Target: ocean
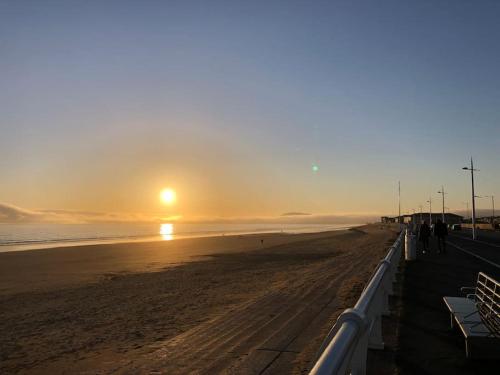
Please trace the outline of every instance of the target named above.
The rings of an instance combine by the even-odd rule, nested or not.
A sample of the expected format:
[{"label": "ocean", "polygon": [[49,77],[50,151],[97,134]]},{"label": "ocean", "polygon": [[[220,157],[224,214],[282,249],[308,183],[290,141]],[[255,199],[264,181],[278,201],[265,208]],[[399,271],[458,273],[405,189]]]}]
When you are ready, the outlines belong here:
[{"label": "ocean", "polygon": [[286,233],[305,233],[327,231],[344,229],[356,226],[352,224],[217,224],[189,224],[185,223],[141,224],[122,223],[118,224],[61,224],[34,223],[30,224],[0,224],[0,252],[29,250],[55,247],[124,242],[151,241],[168,241],[181,238],[244,234],[281,232]]}]

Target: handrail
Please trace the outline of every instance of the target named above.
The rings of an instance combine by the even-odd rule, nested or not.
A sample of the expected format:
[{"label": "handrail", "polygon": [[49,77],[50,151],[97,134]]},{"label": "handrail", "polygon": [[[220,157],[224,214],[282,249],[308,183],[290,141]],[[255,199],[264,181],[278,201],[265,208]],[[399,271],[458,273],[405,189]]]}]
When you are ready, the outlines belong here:
[{"label": "handrail", "polygon": [[392,292],[392,285],[395,280],[395,276],[402,250],[404,232],[401,232],[383,260],[379,263],[357,302],[353,308],[345,310],[339,317],[327,336],[320,350],[320,355],[309,375],[343,375],[347,373],[356,374],[366,374],[366,360],[368,348],[383,349],[381,318],[388,313],[388,297]]}]

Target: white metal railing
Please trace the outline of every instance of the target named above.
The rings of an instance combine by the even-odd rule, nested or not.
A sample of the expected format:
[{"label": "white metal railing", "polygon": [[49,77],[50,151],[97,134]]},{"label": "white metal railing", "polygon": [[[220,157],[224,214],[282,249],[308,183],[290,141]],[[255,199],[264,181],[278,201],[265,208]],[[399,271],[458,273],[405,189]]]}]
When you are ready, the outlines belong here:
[{"label": "white metal railing", "polygon": [[388,297],[393,291],[393,284],[399,262],[401,258],[404,231],[403,230],[389,250],[386,256],[377,267],[354,307],[346,310],[340,315],[324,341],[320,351],[321,355],[310,372],[310,375],[324,375],[365,374],[367,353],[368,348],[377,349],[383,349],[384,345],[382,337],[382,315],[389,315]]}]

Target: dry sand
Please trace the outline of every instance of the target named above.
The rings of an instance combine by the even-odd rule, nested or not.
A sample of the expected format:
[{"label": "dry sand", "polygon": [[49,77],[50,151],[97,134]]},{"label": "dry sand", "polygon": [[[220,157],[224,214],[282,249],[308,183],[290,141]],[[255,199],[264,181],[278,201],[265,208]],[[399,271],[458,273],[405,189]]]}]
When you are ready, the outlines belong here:
[{"label": "dry sand", "polygon": [[347,231],[296,235],[276,234],[203,238],[163,242],[85,246],[0,254],[0,373],[95,374],[126,373],[208,373],[306,373],[325,334],[340,312],[353,304],[377,263],[395,238],[395,231],[375,225]]}]

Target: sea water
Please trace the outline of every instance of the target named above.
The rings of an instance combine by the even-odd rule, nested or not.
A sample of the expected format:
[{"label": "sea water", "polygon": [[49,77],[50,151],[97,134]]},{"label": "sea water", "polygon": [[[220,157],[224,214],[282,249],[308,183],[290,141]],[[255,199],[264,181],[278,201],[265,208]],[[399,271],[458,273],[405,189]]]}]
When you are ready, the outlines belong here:
[{"label": "sea water", "polygon": [[352,224],[270,224],[266,223],[244,224],[219,224],[211,223],[205,224],[167,223],[153,224],[137,224],[125,223],[113,224],[109,223],[89,224],[53,224],[41,223],[19,224],[0,224],[0,252],[38,249],[55,247],[124,242],[151,241],[167,241],[180,238],[263,233],[309,233],[345,229],[356,226]]}]

